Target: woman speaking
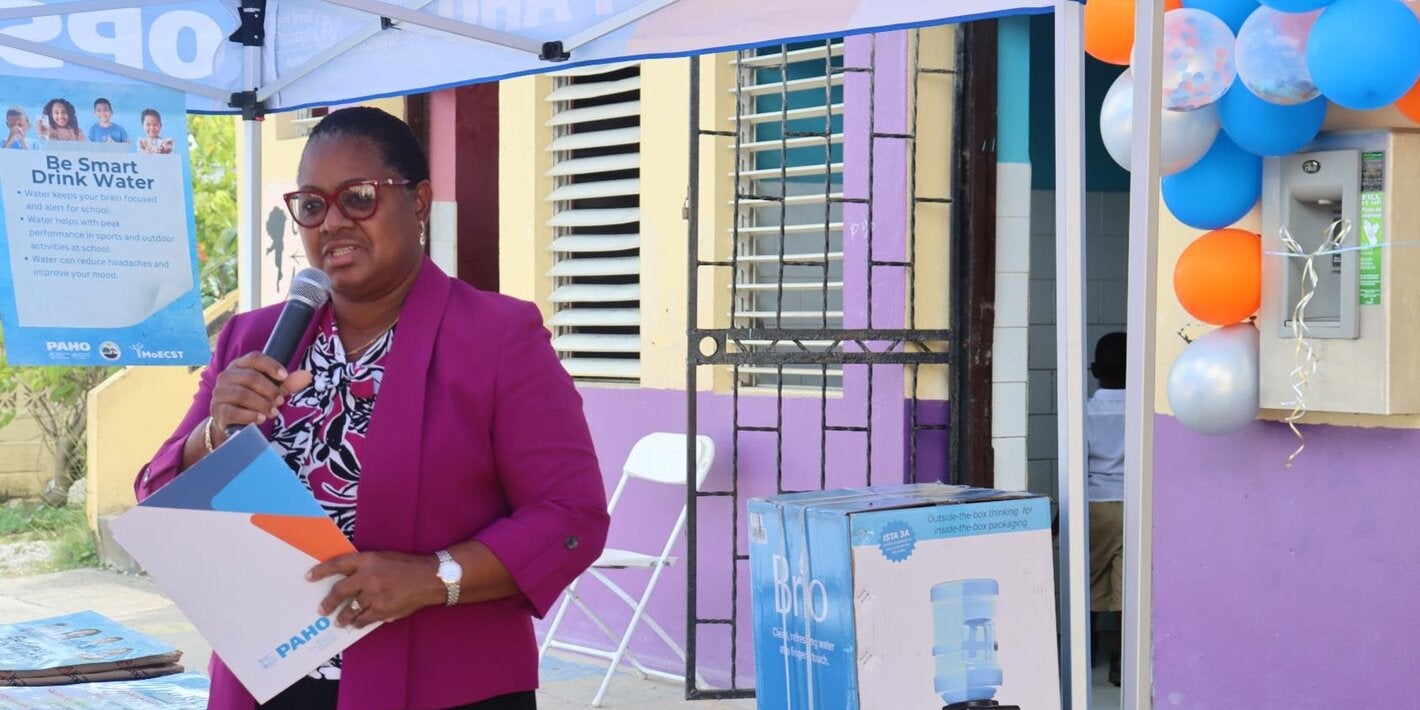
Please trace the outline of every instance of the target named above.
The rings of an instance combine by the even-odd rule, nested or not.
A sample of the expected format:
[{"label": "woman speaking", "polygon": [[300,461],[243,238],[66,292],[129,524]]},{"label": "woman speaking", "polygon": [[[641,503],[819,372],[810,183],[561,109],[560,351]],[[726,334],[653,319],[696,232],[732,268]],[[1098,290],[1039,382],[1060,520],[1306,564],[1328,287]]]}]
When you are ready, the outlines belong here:
[{"label": "woman speaking", "polygon": [[[423,241],[432,198],[427,157],[408,126],[378,109],[359,107],[332,112],[312,131],[298,167],[299,189],[284,196],[312,265],[329,275],[332,299],[316,313],[292,363],[278,363],[260,352],[279,315],[279,305],[237,315],[224,328],[187,416],[135,482],[139,500],[154,492],[223,442],[228,426],[258,424],[359,552],[317,564],[307,578],[341,577],[319,609],[325,615],[341,607],[337,624],[384,624],[262,708],[525,710],[536,707],[537,652],[532,623],[601,552],[608,524],[602,481],[578,394],[551,347],[537,307],[452,280],[424,256]],[[252,710],[255,700],[214,655],[210,707]]]}]

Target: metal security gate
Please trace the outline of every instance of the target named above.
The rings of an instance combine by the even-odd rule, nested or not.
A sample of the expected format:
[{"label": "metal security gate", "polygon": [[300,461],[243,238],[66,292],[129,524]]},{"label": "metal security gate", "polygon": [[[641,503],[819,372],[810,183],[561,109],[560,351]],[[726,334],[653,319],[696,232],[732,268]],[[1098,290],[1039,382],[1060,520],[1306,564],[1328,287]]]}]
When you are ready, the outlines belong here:
[{"label": "metal security gate", "polygon": [[[718,458],[729,461],[729,481],[698,491],[688,486],[686,697],[690,699],[753,697],[754,689],[740,682],[744,601],[748,596],[747,551],[741,521],[748,498],[795,491],[939,479],[918,469],[923,457],[950,464],[952,482],[982,482],[964,473],[990,463],[990,306],[972,310],[990,291],[982,276],[994,272],[994,142],[962,145],[962,129],[951,130],[944,151],[919,156],[920,98],[931,81],[952,100],[957,127],[993,116],[973,132],[994,132],[994,22],[989,31],[954,29],[955,53],[943,66],[923,66],[920,31],[912,31],[904,68],[909,85],[906,130],[881,130],[878,124],[879,38],[858,38],[851,53],[843,40],[825,40],[740,52],[732,58],[735,74],[733,131],[701,126],[702,77],[699,62],[691,61],[688,287],[687,432],[722,431]],[[881,250],[874,201],[879,150],[906,151],[906,221],[898,248]],[[866,144],[865,173],[844,169],[847,76],[866,83]],[[950,304],[932,303],[950,314],[949,328],[919,328],[919,279],[925,275],[954,283]],[[889,387],[896,388],[896,403],[904,408],[898,451],[875,451],[875,420]],[[733,182],[733,196],[701,184],[702,150],[734,152]],[[946,190],[921,195],[918,173],[921,161],[951,161]],[[951,421],[919,416],[919,392],[925,387],[950,392]],[[702,230],[701,209],[705,199],[733,200],[730,228]],[[702,313],[702,285],[709,283],[716,295],[728,290],[727,306]],[[700,673],[712,663],[722,669],[728,651],[729,681],[708,687]],[[947,228],[919,235],[919,211],[935,209]],[[963,82],[967,66],[989,71],[989,81]],[[728,595],[702,593],[706,582],[728,580]],[[862,453],[850,466],[857,476],[845,480],[842,452]],[[972,95],[972,86],[990,83],[989,95]],[[933,260],[920,262],[920,254],[935,243]],[[984,373],[985,396],[972,398]],[[882,471],[885,458],[902,465]],[[973,63],[989,54],[989,68]]]}]

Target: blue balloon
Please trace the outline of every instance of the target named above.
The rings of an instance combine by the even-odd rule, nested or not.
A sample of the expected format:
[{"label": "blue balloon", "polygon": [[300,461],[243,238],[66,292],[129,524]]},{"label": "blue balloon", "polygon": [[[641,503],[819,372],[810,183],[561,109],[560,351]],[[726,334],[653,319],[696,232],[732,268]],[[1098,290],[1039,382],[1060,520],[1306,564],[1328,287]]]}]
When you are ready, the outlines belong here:
[{"label": "blue balloon", "polygon": [[1306,52],[1308,69],[1315,84],[1328,99],[1344,107],[1359,110],[1369,110],[1389,105],[1404,95],[1415,83],[1420,73],[1420,19],[1400,0],[1336,0],[1317,18],[1308,40]]},{"label": "blue balloon", "polygon": [[1179,173],[1162,178],[1162,194],[1165,203],[1174,216],[1188,226],[1204,230],[1220,229],[1232,225],[1248,213],[1260,198],[1262,185],[1262,158],[1243,150],[1225,135],[1220,133],[1211,148],[1198,163]]},{"label": "blue balloon", "polygon": [[1307,102],[1293,105],[1280,105],[1260,99],[1239,81],[1217,103],[1220,123],[1229,138],[1241,148],[1258,156],[1280,156],[1290,154],[1311,142],[1321,129],[1327,110],[1327,100],[1320,96]]},{"label": "blue balloon", "polygon": [[1227,24],[1231,31],[1236,35],[1243,23],[1250,14],[1260,6],[1258,0],[1182,0],[1183,7],[1199,9],[1211,13]]},{"label": "blue balloon", "polygon": [[1312,11],[1324,7],[1333,2],[1333,0],[1258,0],[1264,5],[1283,12],[1299,13]]}]

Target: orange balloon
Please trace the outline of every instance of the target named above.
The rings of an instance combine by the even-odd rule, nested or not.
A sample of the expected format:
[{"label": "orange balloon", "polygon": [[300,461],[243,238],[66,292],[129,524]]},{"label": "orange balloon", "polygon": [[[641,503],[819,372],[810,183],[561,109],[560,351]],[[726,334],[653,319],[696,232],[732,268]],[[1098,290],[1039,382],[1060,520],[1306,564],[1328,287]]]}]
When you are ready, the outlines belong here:
[{"label": "orange balloon", "polygon": [[1417,83],[1403,96],[1396,102],[1396,106],[1407,118],[1416,123],[1420,123],[1420,79]]},{"label": "orange balloon", "polygon": [[[1084,6],[1084,49],[1090,56],[1107,63],[1126,66],[1130,64],[1134,37],[1135,7],[1136,0],[1090,0]],[[1165,11],[1182,8],[1182,0],[1164,0]]]},{"label": "orange balloon", "polygon": [[1235,324],[1255,313],[1260,306],[1261,292],[1261,240],[1259,234],[1233,228],[1211,231],[1197,239],[1187,247],[1179,258],[1174,271],[1174,288],[1178,300],[1190,315],[1206,323],[1223,326]]}]

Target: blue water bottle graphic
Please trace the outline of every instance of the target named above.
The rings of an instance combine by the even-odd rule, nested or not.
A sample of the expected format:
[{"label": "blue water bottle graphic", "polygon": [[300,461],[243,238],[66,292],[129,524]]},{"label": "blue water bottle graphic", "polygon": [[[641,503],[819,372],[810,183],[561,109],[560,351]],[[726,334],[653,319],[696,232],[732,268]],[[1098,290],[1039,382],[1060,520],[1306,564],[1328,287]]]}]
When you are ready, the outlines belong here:
[{"label": "blue water bottle graphic", "polygon": [[996,580],[983,578],[946,581],[933,586],[930,595],[932,606],[934,633],[933,653],[935,669],[934,690],[946,704],[943,710],[966,710],[970,708],[991,708],[995,710],[1019,710],[1019,706],[1003,705],[994,699],[1003,681],[1003,672],[999,662],[996,632],[996,619],[999,588]]}]

